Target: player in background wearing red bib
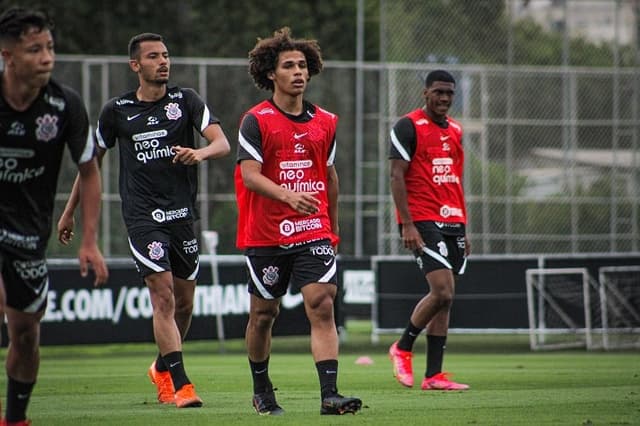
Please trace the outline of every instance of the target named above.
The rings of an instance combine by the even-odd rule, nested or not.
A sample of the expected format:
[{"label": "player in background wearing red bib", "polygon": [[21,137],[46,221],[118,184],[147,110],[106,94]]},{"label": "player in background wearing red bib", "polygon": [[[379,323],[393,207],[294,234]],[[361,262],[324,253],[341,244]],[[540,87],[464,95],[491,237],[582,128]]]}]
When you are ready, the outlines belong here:
[{"label": "player in background wearing red bib", "polygon": [[405,115],[394,126],[390,134],[391,191],[396,208],[397,220],[404,246],[414,253],[418,265],[427,280],[428,292],[415,306],[403,335],[389,349],[394,375],[399,383],[407,387],[413,387],[412,349],[417,336],[426,328],[427,342],[427,366],[421,385],[421,390],[466,390],[470,386],[450,380],[449,374],[442,371],[442,365],[449,324],[449,315],[455,292],[455,275],[463,275],[470,246],[465,232],[466,212],[462,181],[464,158],[462,143],[462,128],[459,123],[447,115],[454,97],[455,81],[451,74],[443,70],[436,70],[427,74],[424,91],[425,105]]}]

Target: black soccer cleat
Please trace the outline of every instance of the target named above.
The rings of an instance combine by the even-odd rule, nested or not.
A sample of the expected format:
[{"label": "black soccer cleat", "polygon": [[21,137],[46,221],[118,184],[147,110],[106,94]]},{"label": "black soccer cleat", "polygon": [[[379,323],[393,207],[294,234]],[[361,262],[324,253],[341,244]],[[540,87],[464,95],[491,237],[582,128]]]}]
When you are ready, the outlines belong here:
[{"label": "black soccer cleat", "polygon": [[351,397],[346,397],[338,394],[322,399],[320,415],[340,415],[349,413],[354,414],[361,409],[362,402],[359,398]]},{"label": "black soccer cleat", "polygon": [[267,391],[262,393],[254,394],[252,402],[254,408],[259,415],[280,415],[284,414],[284,410],[277,403],[275,398],[274,389],[271,389]]}]

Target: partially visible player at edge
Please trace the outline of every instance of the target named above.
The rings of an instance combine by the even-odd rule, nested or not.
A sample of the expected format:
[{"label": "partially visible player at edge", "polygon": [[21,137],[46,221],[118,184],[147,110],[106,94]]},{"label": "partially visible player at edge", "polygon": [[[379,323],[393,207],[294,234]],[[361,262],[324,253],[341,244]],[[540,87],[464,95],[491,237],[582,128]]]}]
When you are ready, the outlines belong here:
[{"label": "partially visible player at edge", "polygon": [[[143,33],[133,37],[129,43],[130,69],[138,75],[139,88],[107,101],[101,112],[96,133],[100,159],[108,149],[119,144],[120,164],[119,183],[123,218],[128,232],[130,248],[137,268],[149,290],[153,312],[153,330],[159,354],[148,370],[148,375],[157,388],[159,403],[172,404],[179,408],[202,406],[202,401],[186,374],[183,361],[182,344],[191,323],[195,289],[199,268],[199,246],[194,227],[198,216],[196,200],[198,189],[198,164],[205,160],[223,157],[230,152],[230,147],[219,121],[196,92],[192,89],[169,86],[170,57],[161,35],[150,33]],[[58,224],[59,240],[66,242],[73,226],[76,186]],[[208,141],[206,146],[198,148],[194,136],[194,129]]]},{"label": "partially visible player at edge", "polygon": [[0,51],[4,67],[0,75],[1,92],[0,103],[0,226],[0,318],[6,317],[9,341],[5,366],[7,375],[6,414],[0,420],[0,425],[29,425],[26,412],[37,377],[40,363],[40,323],[46,309],[49,280],[45,253],[51,230],[55,193],[64,150],[66,145],[79,171],[83,224],[82,240],[78,254],[81,276],[87,276],[89,265],[96,271],[94,285],[101,285],[108,280],[108,270],[97,245],[97,224],[100,210],[101,182],[92,139],[88,137],[89,131],[88,115],[79,95],[70,88],[51,79],[55,59],[52,21],[43,12],[12,7],[0,16]]},{"label": "partially visible player at edge", "polygon": [[338,241],[338,179],[335,166],[337,116],[303,99],[310,78],[322,70],[323,65],[319,46],[315,40],[292,39],[289,28],[285,27],[275,32],[272,37],[259,40],[249,54],[249,71],[258,88],[272,91],[272,97],[252,107],[243,117],[239,131],[238,166],[236,170],[236,188],[239,213],[237,245],[244,249],[249,273],[250,310],[246,333],[246,342],[253,383],[253,406],[259,415],[279,415],[285,412],[277,403],[269,373],[269,362],[272,338],[272,328],[279,311],[280,301],[290,285],[301,291],[307,316],[311,326],[311,350],[320,382],[320,414],[337,415],[359,411],[361,399],[339,395],[337,387],[338,365],[338,338],[334,315],[334,301],[337,290],[335,247]]},{"label": "partially visible player at edge", "polygon": [[412,350],[416,338],[426,326],[427,348],[427,366],[421,385],[421,390],[466,390],[470,386],[450,380],[450,374],[442,371],[445,346],[448,332],[450,311],[455,291],[455,275],[463,275],[466,265],[466,258],[470,251],[470,245],[465,232],[466,212],[462,179],[464,158],[462,143],[463,130],[460,124],[447,115],[454,97],[455,81],[451,74],[443,70],[435,70],[427,75],[423,94],[425,101],[424,107],[412,111],[397,121],[390,134],[390,184],[402,240],[405,247],[414,253],[419,268],[425,275],[429,291],[414,307],[407,326],[400,339],[390,347],[389,354],[393,367],[394,375],[400,384],[407,387],[413,387]]}]

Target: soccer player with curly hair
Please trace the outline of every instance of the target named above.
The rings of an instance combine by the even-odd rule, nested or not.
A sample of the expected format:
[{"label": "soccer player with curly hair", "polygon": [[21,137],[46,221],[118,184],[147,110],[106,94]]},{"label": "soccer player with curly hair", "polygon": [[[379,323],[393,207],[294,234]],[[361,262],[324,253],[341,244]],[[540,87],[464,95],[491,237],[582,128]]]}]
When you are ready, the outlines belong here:
[{"label": "soccer player with curly hair", "polygon": [[361,399],[339,395],[337,387],[338,365],[338,337],[334,315],[334,301],[337,291],[337,272],[335,252],[338,241],[338,178],[335,166],[337,116],[303,99],[310,79],[322,71],[323,64],[319,44],[314,40],[292,38],[289,28],[285,27],[275,32],[272,37],[259,40],[249,55],[249,72],[258,88],[273,92],[271,98],[258,103],[244,114],[240,125],[236,177],[237,200],[239,212],[237,245],[244,249],[249,273],[250,311],[246,332],[246,342],[254,389],[253,406],[260,415],[279,415],[285,411],[277,404],[269,373],[269,361],[272,339],[272,328],[278,314],[281,300],[290,287],[301,293],[311,328],[311,350],[319,378],[321,391],[321,414],[339,415],[359,411]]}]

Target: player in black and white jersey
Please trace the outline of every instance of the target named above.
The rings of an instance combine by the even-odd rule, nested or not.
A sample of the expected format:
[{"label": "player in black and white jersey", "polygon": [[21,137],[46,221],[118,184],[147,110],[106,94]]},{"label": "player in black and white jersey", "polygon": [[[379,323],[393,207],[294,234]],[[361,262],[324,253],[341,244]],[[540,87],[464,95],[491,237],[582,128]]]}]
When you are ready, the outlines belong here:
[{"label": "player in black and white jersey", "polygon": [[0,47],[4,68],[0,75],[1,89],[0,110],[0,251],[0,318],[5,313],[10,341],[6,359],[7,390],[6,413],[0,424],[27,425],[26,411],[37,376],[40,362],[39,353],[40,322],[45,312],[49,282],[45,253],[51,230],[54,201],[62,158],[66,145],[79,169],[79,182],[82,189],[83,232],[79,255],[81,275],[86,276],[90,264],[95,270],[95,286],[106,282],[109,273],[96,243],[96,232],[100,206],[101,181],[92,140],[89,136],[88,116],[81,99],[75,91],[50,79],[55,59],[52,33],[53,23],[41,12],[12,7],[0,16]]},{"label": "player in black and white jersey", "polygon": [[[139,86],[136,90],[112,99],[104,106],[100,115],[96,135],[100,157],[108,149],[118,145],[120,164],[119,185],[123,217],[129,236],[129,243],[135,263],[149,290],[153,309],[153,327],[159,354],[149,369],[149,376],[157,387],[159,403],[174,404],[179,408],[203,405],[185,372],[182,356],[182,342],[190,326],[195,288],[199,267],[199,250],[193,222],[199,218],[196,206],[198,164],[202,161],[227,155],[231,149],[219,121],[196,92],[192,90],[168,85],[170,69],[169,53],[160,34],[142,33],[132,38],[129,44],[130,68],[139,76]],[[58,224],[59,239],[64,242],[68,240],[73,224],[73,212],[77,195],[75,185],[71,198]],[[209,142],[205,147],[197,148],[194,129]]]}]

